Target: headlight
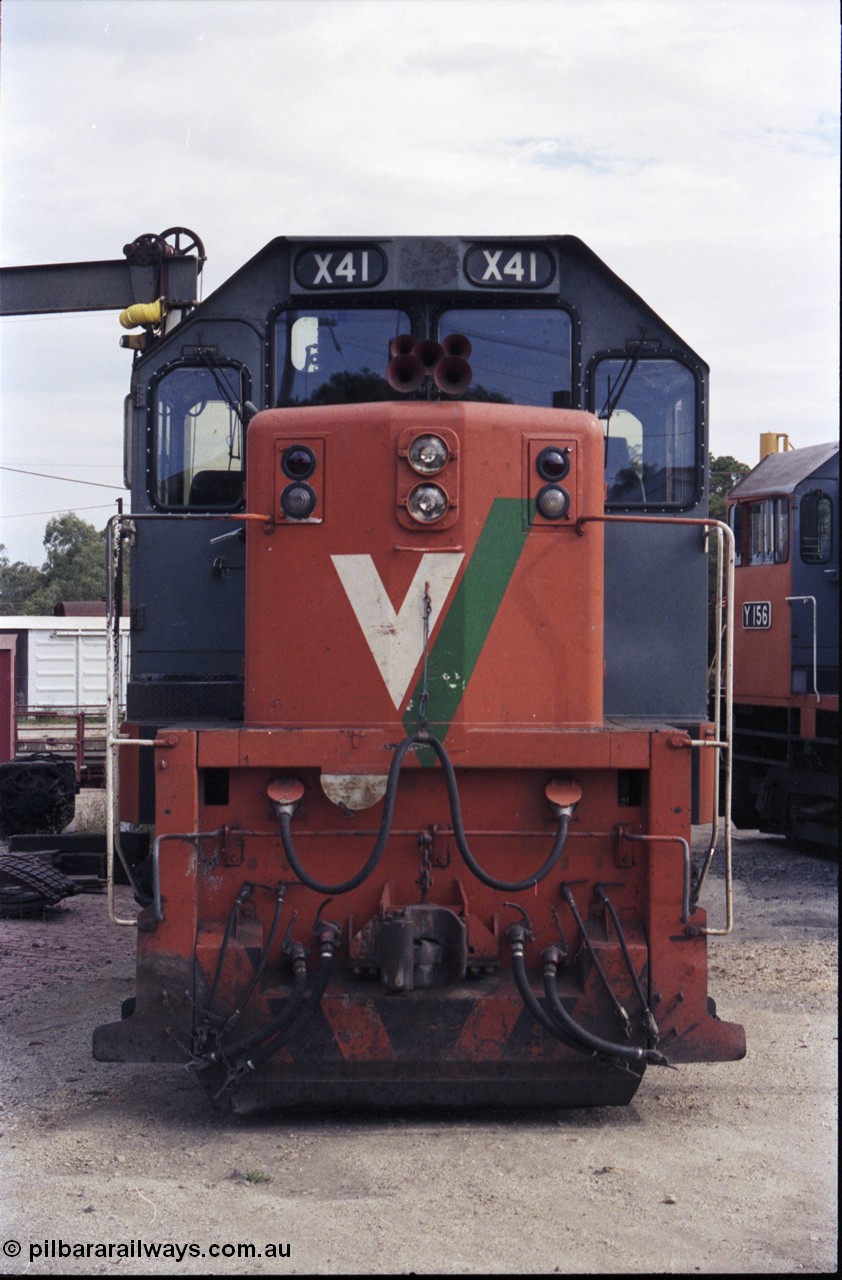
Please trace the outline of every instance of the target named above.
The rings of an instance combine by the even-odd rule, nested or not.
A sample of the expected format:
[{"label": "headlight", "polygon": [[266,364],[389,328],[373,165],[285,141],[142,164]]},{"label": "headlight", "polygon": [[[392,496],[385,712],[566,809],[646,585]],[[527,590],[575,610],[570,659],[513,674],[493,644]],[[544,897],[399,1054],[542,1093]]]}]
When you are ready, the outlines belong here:
[{"label": "headlight", "polygon": [[312,512],[316,504],[316,493],[307,483],[297,483],[286,486],[281,495],[281,506],[284,513],[288,518],[301,520],[306,519]]},{"label": "headlight", "polygon": [[407,507],[412,518],[421,523],[432,523],[442,518],[448,510],[448,498],[443,489],[436,485],[422,484],[412,490],[407,500]]},{"label": "headlight", "polygon": [[559,486],[548,484],[541,489],[536,497],[536,504],[538,512],[546,519],[555,520],[562,518],[566,515],[570,505],[570,498],[568,492]]},{"label": "headlight", "polygon": [[408,461],[416,472],[427,475],[439,472],[446,464],[449,458],[449,451],[443,440],[434,435],[422,435],[412,441],[408,451]]}]

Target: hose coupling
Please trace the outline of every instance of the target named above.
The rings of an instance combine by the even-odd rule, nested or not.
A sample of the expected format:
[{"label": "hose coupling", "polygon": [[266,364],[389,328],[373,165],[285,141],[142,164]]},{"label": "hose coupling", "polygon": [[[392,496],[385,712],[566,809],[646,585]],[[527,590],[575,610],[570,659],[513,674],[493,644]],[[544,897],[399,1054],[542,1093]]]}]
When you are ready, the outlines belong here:
[{"label": "hose coupling", "polygon": [[291,964],[294,974],[300,974],[306,971],[306,949],[301,943],[293,941],[285,949],[285,953]]}]

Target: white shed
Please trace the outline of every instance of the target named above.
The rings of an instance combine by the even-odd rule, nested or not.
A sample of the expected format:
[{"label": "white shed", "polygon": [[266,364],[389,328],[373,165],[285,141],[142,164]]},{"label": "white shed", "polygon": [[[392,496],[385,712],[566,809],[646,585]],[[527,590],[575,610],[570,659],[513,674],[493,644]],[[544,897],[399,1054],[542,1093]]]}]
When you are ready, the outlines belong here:
[{"label": "white shed", "polygon": [[[17,634],[16,669],[16,701],[19,707],[42,708],[97,708],[105,706],[107,669],[106,620],[104,616],[47,617],[25,616],[0,617],[0,634]],[[125,684],[128,661],[128,629],[121,631],[121,703],[125,703]]]}]

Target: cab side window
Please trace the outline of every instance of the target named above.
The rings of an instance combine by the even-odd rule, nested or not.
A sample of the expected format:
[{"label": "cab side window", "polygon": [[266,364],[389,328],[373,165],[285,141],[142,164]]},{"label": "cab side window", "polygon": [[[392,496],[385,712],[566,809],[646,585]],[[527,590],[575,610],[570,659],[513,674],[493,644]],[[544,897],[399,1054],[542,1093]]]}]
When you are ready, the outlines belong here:
[{"label": "cab side window", "polygon": [[702,477],[698,447],[698,399],[694,372],[675,359],[664,357],[641,357],[633,353],[623,358],[608,358],[597,361],[593,374],[592,399],[604,427],[607,498],[607,508],[687,508],[697,501],[701,491]]},{"label": "cab side window", "polygon": [[775,497],[752,502],[738,503],[731,507],[729,514],[729,523],[734,533],[736,565],[761,565],[787,562],[789,555],[789,500],[785,497]]},{"label": "cab side window", "polygon": [[165,370],[154,387],[154,438],[151,462],[150,488],[154,504],[159,508],[232,509],[241,502],[243,494],[243,443],[242,406],[248,395],[243,368],[234,365],[216,364],[212,367],[183,364]]},{"label": "cab side window", "polygon": [[730,508],[728,521],[734,535],[735,551],[735,564],[738,566],[742,565],[744,556],[743,552],[744,526],[743,516],[744,506],[738,503]]},{"label": "cab side window", "polygon": [[800,504],[800,554],[803,562],[813,564],[828,564],[832,554],[833,511],[831,498],[820,490],[815,490],[803,495]]}]

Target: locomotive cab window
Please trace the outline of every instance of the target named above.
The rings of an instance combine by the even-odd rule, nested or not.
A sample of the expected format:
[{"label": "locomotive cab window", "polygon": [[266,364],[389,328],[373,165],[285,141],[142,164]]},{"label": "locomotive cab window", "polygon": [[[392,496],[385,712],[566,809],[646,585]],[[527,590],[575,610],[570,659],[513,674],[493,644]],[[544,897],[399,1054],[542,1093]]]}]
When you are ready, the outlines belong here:
[{"label": "locomotive cab window", "polygon": [[738,568],[743,562],[743,505],[738,503],[731,507],[728,516],[728,522],[734,536],[735,564]]},{"label": "locomotive cab window", "polygon": [[154,386],[154,437],[152,455],[151,493],[154,502],[159,508],[230,509],[241,503],[243,488],[243,442],[242,405],[248,397],[244,370],[238,366],[220,363],[211,366],[177,365],[164,372]]},{"label": "locomotive cab window", "polygon": [[604,427],[607,507],[691,507],[701,495],[701,472],[697,439],[697,382],[690,368],[668,357],[637,358],[634,354],[616,358],[603,358],[596,363],[593,376],[593,402]]},{"label": "locomotive cab window", "polygon": [[832,551],[832,535],[833,523],[831,498],[820,490],[815,490],[805,494],[800,501],[800,554],[803,562],[813,564],[826,564],[830,562]]},{"label": "locomotive cab window", "polygon": [[276,405],[282,406],[336,403],[356,403],[404,398],[391,388],[385,376],[390,357],[390,342],[412,328],[409,316],[400,309],[360,308],[327,308],[312,311],[296,310],[281,313],[277,318],[275,333]]},{"label": "locomotive cab window", "polygon": [[753,565],[785,562],[788,556],[788,504],[785,498],[774,498],[748,504],[747,515],[748,563]]},{"label": "locomotive cab window", "polygon": [[735,545],[735,561],[738,566],[783,563],[789,559],[789,503],[786,497],[775,497],[753,502],[736,503],[730,510],[729,523],[734,533]]},{"label": "locomotive cab window", "polygon": [[567,313],[557,309],[541,308],[468,308],[443,312],[438,321],[439,342],[452,333],[464,334],[471,343],[470,363],[473,373],[473,383],[464,398],[486,400],[523,405],[565,407],[571,404],[572,367],[571,360],[571,320]]}]

